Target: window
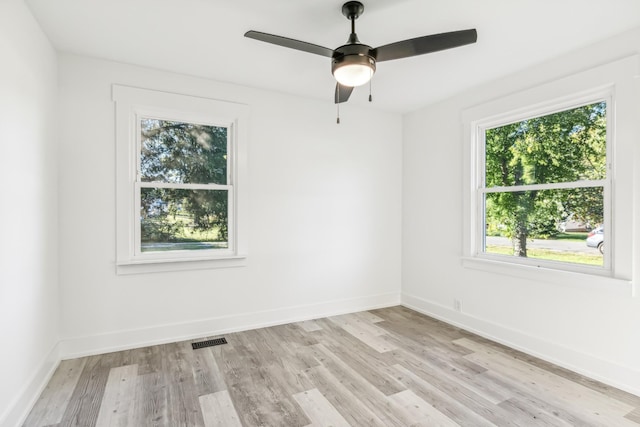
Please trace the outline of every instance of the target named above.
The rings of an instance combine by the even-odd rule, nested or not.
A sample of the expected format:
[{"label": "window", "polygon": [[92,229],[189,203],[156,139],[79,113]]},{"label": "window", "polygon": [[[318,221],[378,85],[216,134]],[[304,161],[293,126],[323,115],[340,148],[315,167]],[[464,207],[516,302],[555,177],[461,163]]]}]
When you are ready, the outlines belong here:
[{"label": "window", "polygon": [[208,99],[126,87],[115,85],[113,94],[116,105],[117,185],[117,261],[119,273],[150,272],[183,269],[220,267],[242,265],[246,252],[246,237],[242,225],[246,203],[239,186],[245,174],[246,154],[246,106]]},{"label": "window", "polygon": [[637,184],[634,174],[634,145],[639,131],[636,118],[634,75],[638,74],[638,57],[634,56],[590,69],[519,92],[503,96],[465,110],[462,116],[464,127],[464,162],[462,263],[464,267],[545,282],[625,293],[633,290],[632,281],[635,231],[634,224],[634,189]]},{"label": "window", "polygon": [[180,122],[142,117],[138,120],[140,126],[139,143],[139,167],[137,172],[136,195],[140,202],[140,220],[136,229],[136,253],[205,250],[229,250],[229,199],[233,200],[233,183],[229,178],[229,137],[231,129],[227,127]]},{"label": "window", "polygon": [[478,227],[479,253],[498,257],[513,256],[520,257],[516,262],[559,263],[608,268],[610,255],[604,233],[599,233],[600,240],[589,246],[588,231],[603,230],[610,206],[607,172],[607,100],[597,100],[591,103],[498,125],[479,126],[481,151],[479,150],[482,175],[477,195],[485,227]]}]

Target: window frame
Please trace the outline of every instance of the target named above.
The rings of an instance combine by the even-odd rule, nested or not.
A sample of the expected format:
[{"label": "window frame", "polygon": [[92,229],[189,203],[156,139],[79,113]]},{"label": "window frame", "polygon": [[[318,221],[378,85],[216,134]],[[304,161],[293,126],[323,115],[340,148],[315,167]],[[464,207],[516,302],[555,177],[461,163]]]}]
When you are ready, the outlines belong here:
[{"label": "window frame", "polygon": [[[558,285],[616,293],[622,295],[636,295],[638,287],[632,282],[635,275],[634,251],[639,250],[633,241],[638,234],[633,211],[638,209],[637,203],[627,203],[634,200],[634,190],[638,185],[634,170],[634,147],[639,129],[636,120],[638,109],[635,97],[636,83],[634,76],[638,74],[639,57],[635,55],[536,85],[521,91],[496,97],[463,110],[461,115],[463,146],[462,154],[463,168],[463,211],[461,263],[466,268]],[[480,136],[479,126],[486,128],[506,122],[506,117],[515,119],[551,113],[605,98],[607,102],[607,142],[608,184],[609,214],[605,216],[606,237],[612,241],[608,246],[610,265],[607,271],[600,267],[582,268],[566,268],[567,263],[553,263],[531,262],[524,264],[520,260],[507,257],[479,256],[479,219],[485,214],[477,196],[480,176],[485,177],[479,161]],[[631,234],[623,230],[634,230]],[[626,153],[621,157],[618,152]]]},{"label": "window frame", "polygon": [[[180,117],[168,116],[162,116],[150,110],[136,110],[136,180],[134,185],[135,191],[135,205],[139,209],[141,205],[141,188],[148,188],[186,189],[199,190],[220,190],[227,191],[228,197],[228,249],[213,249],[193,251],[171,251],[171,258],[181,259],[186,258],[207,258],[233,255],[235,251],[235,232],[234,204],[235,170],[233,166],[235,158],[235,126],[233,121],[210,120],[205,122],[190,120],[193,116],[189,114]],[[227,170],[226,185],[216,184],[178,184],[155,181],[143,181],[141,175],[141,154],[142,148],[141,121],[146,118],[185,123],[191,123],[210,126],[223,127],[227,129]],[[141,252],[141,221],[136,221],[134,233],[134,256],[144,259],[167,259],[165,252]]]},{"label": "window frame", "polygon": [[[212,99],[117,85],[112,86],[112,98],[115,103],[116,141],[116,265],[118,274],[127,274],[210,268],[233,267],[246,265],[247,241],[244,223],[247,211],[247,201],[246,192],[241,191],[242,183],[246,178],[248,109],[246,105]],[[142,252],[140,214],[142,188],[179,188],[216,190],[221,189],[228,191],[228,249],[187,250]],[[178,184],[142,181],[140,173],[141,122],[143,118],[202,124],[227,128],[227,184]]]},{"label": "window frame", "polygon": [[[613,164],[613,144],[615,130],[613,124],[615,113],[612,88],[608,88],[572,98],[568,98],[543,104],[531,110],[524,109],[516,113],[507,113],[474,122],[476,136],[475,151],[477,166],[476,184],[474,188],[477,210],[474,227],[476,234],[473,256],[490,260],[547,268],[555,268],[568,271],[598,275],[611,276],[613,250],[615,246],[611,210],[612,201],[611,192]],[[486,234],[484,225],[486,216],[484,197],[489,193],[541,190],[572,189],[588,187],[603,187],[604,228],[613,232],[607,234],[607,243],[604,247],[604,263],[603,267],[533,258],[511,257],[506,255],[492,254],[485,251]],[[607,174],[605,179],[532,184],[504,187],[486,187],[486,131],[520,121],[542,117],[602,101],[606,102],[606,166]]]}]

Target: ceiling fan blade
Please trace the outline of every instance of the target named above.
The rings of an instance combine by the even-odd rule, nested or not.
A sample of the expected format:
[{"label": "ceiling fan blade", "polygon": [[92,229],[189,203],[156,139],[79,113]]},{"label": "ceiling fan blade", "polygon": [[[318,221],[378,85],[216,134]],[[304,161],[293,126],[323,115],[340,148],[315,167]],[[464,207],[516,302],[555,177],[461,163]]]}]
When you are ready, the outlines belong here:
[{"label": "ceiling fan blade", "polygon": [[373,49],[372,52],[378,62],[398,59],[430,53],[457,47],[477,42],[477,33],[475,29],[456,31],[420,37],[389,44]]},{"label": "ceiling fan blade", "polygon": [[246,37],[273,44],[306,52],[328,57],[333,57],[333,50],[328,48],[313,44],[297,40],[275,35],[254,31],[248,31],[243,35]]},{"label": "ceiling fan blade", "polygon": [[337,83],[336,86],[334,99],[336,104],[346,102],[349,98],[354,88],[352,87],[342,85],[339,83]]}]

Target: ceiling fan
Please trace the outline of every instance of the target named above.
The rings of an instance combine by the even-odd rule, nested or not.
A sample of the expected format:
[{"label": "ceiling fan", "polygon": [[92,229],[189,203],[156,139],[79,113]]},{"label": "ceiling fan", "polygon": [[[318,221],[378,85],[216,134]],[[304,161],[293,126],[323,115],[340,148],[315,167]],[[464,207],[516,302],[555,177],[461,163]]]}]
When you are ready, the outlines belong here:
[{"label": "ceiling fan", "polygon": [[331,58],[332,62],[331,69],[333,75],[337,81],[335,92],[335,104],[344,103],[349,99],[354,87],[362,85],[369,82],[376,70],[376,63],[420,55],[457,47],[473,43],[477,41],[477,31],[473,29],[429,35],[397,42],[374,48],[365,44],[360,43],[355,31],[355,20],[364,13],[364,5],[358,1],[348,1],[342,7],[342,14],[351,21],[351,33],[346,44],[335,49],[331,49],[310,43],[276,35],[255,31],[249,31],[245,33],[245,37]]}]

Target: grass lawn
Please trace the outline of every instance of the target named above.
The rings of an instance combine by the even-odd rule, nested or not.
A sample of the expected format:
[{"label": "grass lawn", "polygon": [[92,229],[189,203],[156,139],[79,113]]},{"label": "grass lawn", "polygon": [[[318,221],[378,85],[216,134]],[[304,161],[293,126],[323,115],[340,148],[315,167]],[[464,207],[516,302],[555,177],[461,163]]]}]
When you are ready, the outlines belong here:
[{"label": "grass lawn", "polygon": [[[578,253],[555,251],[547,249],[528,248],[527,250],[528,258],[549,260],[561,262],[574,263],[586,265],[603,266],[603,259],[602,255],[596,254],[590,254]],[[513,255],[513,248],[509,246],[496,246],[488,245],[485,252],[492,254]]]},{"label": "grass lawn", "polygon": [[[565,233],[560,233],[547,239],[544,239],[539,237],[535,237],[535,239],[540,240],[551,240],[574,241],[580,241],[584,242],[588,235],[588,232],[569,232]],[[503,237],[508,237],[501,234],[487,234],[488,236]]]},{"label": "grass lawn", "polygon": [[586,232],[570,232],[568,233],[559,233],[558,235],[554,236],[551,238],[545,240],[553,240],[574,241],[580,241],[584,242],[586,240],[588,233]]},{"label": "grass lawn", "polygon": [[142,227],[141,252],[160,252],[180,250],[200,250],[228,248],[228,242],[219,240],[219,227],[215,226],[205,230],[196,229],[192,226],[193,218],[189,216],[180,214],[173,216],[169,216],[159,219],[146,219],[146,227]]},{"label": "grass lawn", "polygon": [[169,242],[165,243],[151,242],[141,242],[141,252],[163,252],[181,250],[197,250],[220,249],[228,249],[228,242],[214,242],[192,241],[193,242],[185,241],[179,242]]}]

